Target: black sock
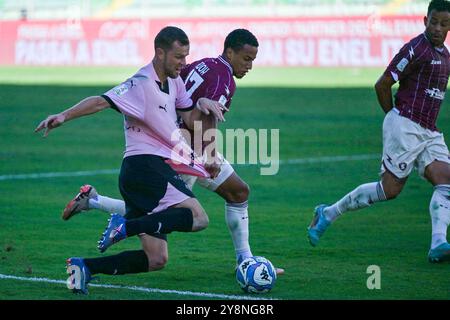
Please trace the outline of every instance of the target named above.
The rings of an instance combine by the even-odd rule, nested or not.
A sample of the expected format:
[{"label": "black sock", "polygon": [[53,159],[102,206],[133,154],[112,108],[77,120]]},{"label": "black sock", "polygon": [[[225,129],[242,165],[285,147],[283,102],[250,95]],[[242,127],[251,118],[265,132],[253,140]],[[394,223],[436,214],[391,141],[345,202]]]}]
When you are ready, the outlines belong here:
[{"label": "black sock", "polygon": [[103,257],[95,258],[88,258],[84,259],[84,262],[88,268],[91,274],[95,274],[99,273],[113,275],[118,275],[135,273],[148,272],[149,265],[147,256],[143,250],[135,250],[133,251],[125,251],[115,255]]},{"label": "black sock", "polygon": [[139,218],[127,220],[125,225],[127,237],[137,235],[143,233],[150,234],[166,234],[175,231],[188,232],[192,231],[193,221],[193,215],[191,209],[185,208],[169,208],[163,211],[144,216]]}]

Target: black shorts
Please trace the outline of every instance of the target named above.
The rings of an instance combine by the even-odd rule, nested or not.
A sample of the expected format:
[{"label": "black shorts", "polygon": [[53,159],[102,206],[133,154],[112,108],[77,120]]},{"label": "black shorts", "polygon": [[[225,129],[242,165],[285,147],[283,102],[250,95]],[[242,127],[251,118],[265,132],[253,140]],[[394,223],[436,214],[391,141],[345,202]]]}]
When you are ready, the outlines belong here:
[{"label": "black shorts", "polygon": [[125,219],[131,219],[140,217],[150,213],[162,211],[183,201],[188,198],[195,198],[194,194],[189,189],[181,178],[182,177],[166,163],[164,158],[154,155],[137,155],[133,156],[129,156],[123,159],[119,179],[119,188],[126,205],[126,212]]}]

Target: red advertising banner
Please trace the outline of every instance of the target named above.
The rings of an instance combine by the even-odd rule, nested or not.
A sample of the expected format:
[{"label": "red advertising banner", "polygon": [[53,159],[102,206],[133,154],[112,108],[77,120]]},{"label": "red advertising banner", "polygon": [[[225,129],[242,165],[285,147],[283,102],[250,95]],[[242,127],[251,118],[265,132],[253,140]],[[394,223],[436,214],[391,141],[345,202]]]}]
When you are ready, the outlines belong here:
[{"label": "red advertising banner", "polygon": [[260,44],[256,65],[269,66],[356,66],[360,67],[385,66],[404,43],[424,30],[423,18],[418,16],[367,16],[363,17],[261,18],[218,18],[204,19],[190,18],[127,20],[35,21],[0,21],[0,65],[85,65],[90,66],[113,65],[144,65],[153,57],[153,40],[158,31],[166,25],[175,25],[185,30],[191,40],[191,48],[188,62],[208,56],[217,56],[222,52],[224,39],[229,32],[236,28],[247,28],[256,35]]}]

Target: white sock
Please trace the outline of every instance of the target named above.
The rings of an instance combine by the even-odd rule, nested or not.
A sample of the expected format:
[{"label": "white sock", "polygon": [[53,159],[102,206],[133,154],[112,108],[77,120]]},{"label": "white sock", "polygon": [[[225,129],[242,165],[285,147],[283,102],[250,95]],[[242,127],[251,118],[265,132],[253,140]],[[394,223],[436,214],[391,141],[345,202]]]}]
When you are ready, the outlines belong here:
[{"label": "white sock", "polygon": [[92,199],[94,198],[89,199],[89,208],[92,209],[96,209],[104,211],[108,213],[117,213],[123,216],[126,214],[125,203],[123,200],[120,200],[111,198],[104,196],[98,195],[97,199]]},{"label": "white sock", "polygon": [[431,249],[435,248],[443,243],[447,242],[446,237],[447,233],[447,229],[450,223],[450,185],[436,185],[431,199],[429,208],[431,217],[432,227],[432,238]]},{"label": "white sock", "polygon": [[242,203],[226,203],[225,208],[225,219],[232,238],[235,250],[237,260],[244,259],[248,257],[252,256],[249,243],[249,234],[248,211],[248,202],[246,201]]},{"label": "white sock", "polygon": [[348,211],[351,211],[367,207],[376,202],[385,201],[386,198],[381,182],[373,182],[365,184],[359,186],[334,204],[328,207],[324,210],[324,214],[327,219],[332,222],[338,218],[342,214]]}]

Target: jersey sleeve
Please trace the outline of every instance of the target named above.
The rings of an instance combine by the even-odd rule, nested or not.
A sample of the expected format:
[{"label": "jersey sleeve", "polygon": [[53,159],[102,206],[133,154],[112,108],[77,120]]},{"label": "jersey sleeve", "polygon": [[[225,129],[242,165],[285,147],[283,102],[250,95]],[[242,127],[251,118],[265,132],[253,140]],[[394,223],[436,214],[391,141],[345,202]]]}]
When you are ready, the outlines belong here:
[{"label": "jersey sleeve", "polygon": [[181,78],[179,76],[176,80],[176,84],[177,90],[175,105],[177,110],[182,111],[189,111],[193,109],[195,107],[191,98],[188,94],[186,90],[186,88]]},{"label": "jersey sleeve", "polygon": [[205,94],[205,97],[218,102],[225,106],[228,104],[229,100],[230,91],[229,84],[229,79],[224,79],[227,78],[223,75],[219,74],[214,74],[208,75],[208,80],[206,81],[207,85],[204,90]]},{"label": "jersey sleeve", "polygon": [[417,60],[417,56],[420,55],[420,52],[414,52],[418,50],[418,48],[414,48],[410,43],[406,43],[394,57],[386,69],[384,74],[390,76],[396,82],[401,80],[406,77],[415,69]]},{"label": "jersey sleeve", "polygon": [[131,78],[117,86],[111,89],[102,95],[111,105],[115,109],[128,116],[142,120],[144,119],[145,115],[146,98],[145,91],[145,83],[146,79]]}]

